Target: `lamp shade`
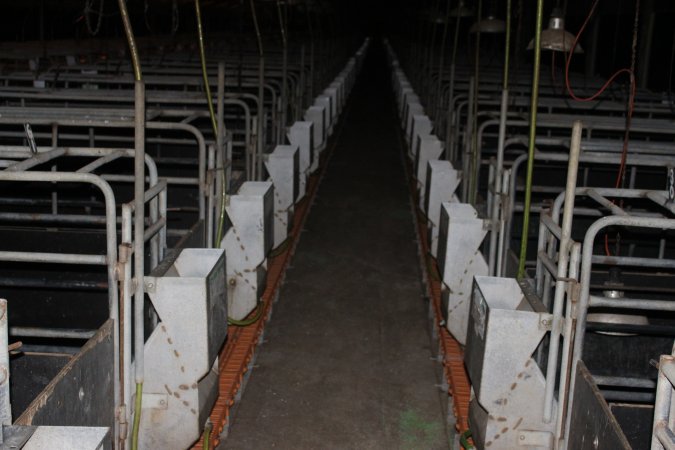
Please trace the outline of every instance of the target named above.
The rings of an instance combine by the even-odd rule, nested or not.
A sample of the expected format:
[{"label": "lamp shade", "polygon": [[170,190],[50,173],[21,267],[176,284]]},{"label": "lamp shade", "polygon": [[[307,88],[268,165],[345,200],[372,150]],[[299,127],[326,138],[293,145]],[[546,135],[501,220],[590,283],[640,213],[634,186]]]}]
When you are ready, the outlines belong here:
[{"label": "lamp shade", "polygon": [[[575,40],[575,36],[568,32],[564,28],[564,19],[559,8],[555,8],[552,13],[549,22],[548,28],[542,31],[540,45],[542,50],[549,50],[563,52],[570,52],[573,44]],[[574,53],[583,53],[583,50],[578,43],[574,49]],[[528,51],[534,49],[534,40],[531,40],[527,47]]]},{"label": "lamp shade", "polygon": [[484,19],[480,20],[472,25],[470,29],[470,33],[478,33],[476,32],[485,33],[503,33],[506,29],[506,25],[504,21],[493,16],[489,16]]},{"label": "lamp shade", "polygon": [[458,5],[456,7],[452,8],[448,15],[451,17],[472,17],[473,15],[473,11],[465,5],[463,1],[460,1]]}]

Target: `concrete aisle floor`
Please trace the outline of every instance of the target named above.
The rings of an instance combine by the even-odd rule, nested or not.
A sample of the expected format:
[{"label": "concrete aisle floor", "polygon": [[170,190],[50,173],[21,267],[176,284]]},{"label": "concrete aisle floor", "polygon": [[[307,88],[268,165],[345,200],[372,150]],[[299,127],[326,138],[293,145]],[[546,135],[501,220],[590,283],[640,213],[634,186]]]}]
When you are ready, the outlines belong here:
[{"label": "concrete aisle floor", "polygon": [[375,42],[352,95],[351,104],[341,119],[346,121],[302,235],[262,345],[256,363],[223,448],[234,449],[448,449],[438,363],[433,361],[420,273],[414,227],[397,134],[397,122],[382,46]]}]

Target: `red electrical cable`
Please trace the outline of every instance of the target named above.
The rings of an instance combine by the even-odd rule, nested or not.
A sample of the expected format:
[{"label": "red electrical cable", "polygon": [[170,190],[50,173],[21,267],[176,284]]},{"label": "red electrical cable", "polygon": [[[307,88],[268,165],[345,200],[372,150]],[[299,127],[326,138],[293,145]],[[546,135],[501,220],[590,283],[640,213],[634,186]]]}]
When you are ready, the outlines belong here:
[{"label": "red electrical cable", "polygon": [[[624,135],[623,144],[619,169],[615,183],[617,189],[622,186],[624,180],[629,138],[632,121],[636,91],[636,84],[634,72],[636,43],[636,34],[638,22],[640,0],[636,1],[636,10],[634,24],[634,31],[632,47],[632,55],[631,68],[623,68],[614,73],[597,92],[590,96],[584,98],[576,96],[570,85],[569,78],[569,69],[572,57],[581,35],[584,31],[600,0],[595,0],[587,16],[575,38],[566,61],[565,70],[565,84],[568,93],[573,100],[581,102],[588,102],[593,101],[599,97],[614,81],[618,76],[624,73],[629,74],[630,85],[630,89],[628,105],[628,109],[626,117],[626,127]],[[605,235],[605,251],[608,256],[612,255],[609,249],[608,237],[609,236]]]}]

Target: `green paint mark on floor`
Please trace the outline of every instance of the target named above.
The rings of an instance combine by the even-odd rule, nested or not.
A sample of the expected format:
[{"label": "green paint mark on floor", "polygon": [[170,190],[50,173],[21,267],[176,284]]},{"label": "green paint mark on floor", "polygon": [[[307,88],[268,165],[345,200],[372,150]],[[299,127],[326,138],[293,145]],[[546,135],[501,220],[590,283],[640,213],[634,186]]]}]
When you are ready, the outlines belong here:
[{"label": "green paint mark on floor", "polygon": [[423,450],[435,448],[439,442],[443,442],[443,428],[441,423],[434,421],[427,421],[415,411],[411,410],[406,410],[400,414],[399,423],[399,428],[401,439],[401,448],[407,450]]}]

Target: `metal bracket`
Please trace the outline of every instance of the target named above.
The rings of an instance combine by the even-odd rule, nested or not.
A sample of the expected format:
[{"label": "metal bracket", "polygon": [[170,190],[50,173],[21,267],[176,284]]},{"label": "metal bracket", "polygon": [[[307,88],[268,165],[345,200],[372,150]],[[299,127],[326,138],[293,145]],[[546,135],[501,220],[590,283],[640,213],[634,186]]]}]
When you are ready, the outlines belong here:
[{"label": "metal bracket", "polygon": [[155,293],[156,287],[156,277],[145,276],[144,278],[145,292],[150,293]]}]

